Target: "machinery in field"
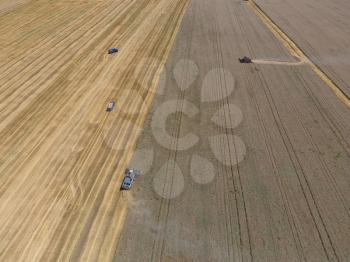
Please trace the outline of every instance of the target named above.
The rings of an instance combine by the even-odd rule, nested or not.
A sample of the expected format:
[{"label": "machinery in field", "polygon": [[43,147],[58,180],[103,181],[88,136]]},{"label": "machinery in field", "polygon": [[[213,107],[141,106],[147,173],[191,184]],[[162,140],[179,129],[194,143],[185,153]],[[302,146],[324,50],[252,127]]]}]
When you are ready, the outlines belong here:
[{"label": "machinery in field", "polygon": [[108,54],[111,54],[119,52],[120,51],[116,48],[111,48],[108,50]]},{"label": "machinery in field", "polygon": [[138,170],[130,169],[126,169],[125,171],[125,175],[121,186],[121,190],[127,190],[131,189],[131,188],[136,177],[140,175],[140,172]]},{"label": "machinery in field", "polygon": [[108,112],[112,112],[114,109],[116,103],[114,102],[116,101],[113,101],[109,103],[106,110]]},{"label": "machinery in field", "polygon": [[242,57],[244,58],[239,58],[239,62],[242,63],[252,63],[252,59],[246,56]]}]

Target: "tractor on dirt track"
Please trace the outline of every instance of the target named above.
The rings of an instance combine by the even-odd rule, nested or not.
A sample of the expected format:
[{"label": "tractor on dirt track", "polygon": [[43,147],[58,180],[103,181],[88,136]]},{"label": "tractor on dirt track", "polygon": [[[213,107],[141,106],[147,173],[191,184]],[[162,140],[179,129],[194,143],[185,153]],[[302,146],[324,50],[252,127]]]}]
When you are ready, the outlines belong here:
[{"label": "tractor on dirt track", "polygon": [[252,59],[246,56],[242,57],[244,58],[239,58],[239,62],[242,63],[252,63]]}]

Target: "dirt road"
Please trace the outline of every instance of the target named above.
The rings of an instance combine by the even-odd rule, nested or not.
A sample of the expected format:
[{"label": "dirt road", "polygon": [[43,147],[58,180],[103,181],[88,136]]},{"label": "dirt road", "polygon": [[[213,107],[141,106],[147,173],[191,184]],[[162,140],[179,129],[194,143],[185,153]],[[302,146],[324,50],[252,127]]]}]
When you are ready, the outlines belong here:
[{"label": "dirt road", "polygon": [[[159,86],[159,90],[130,165],[141,169],[145,174],[136,183],[133,191],[129,193],[129,211],[115,257],[117,261],[348,261],[350,257],[350,205],[350,117],[349,110],[307,64],[293,66],[273,64],[240,64],[237,59],[246,55],[254,59],[286,61],[294,61],[289,52],[273,35],[244,1],[211,0],[192,0],[163,75],[164,82]],[[326,12],[338,12],[333,9]]]},{"label": "dirt road", "polygon": [[[188,1],[183,0],[167,1],[140,0],[76,1],[0,1],[0,195],[0,261],[110,261],[113,257],[126,210],[125,201],[118,191],[124,170],[132,152],[154,94],[162,67],[167,56]],[[112,113],[106,113],[107,104],[114,99],[118,105]],[[106,51],[112,47],[120,48],[120,53],[108,56]]]}]

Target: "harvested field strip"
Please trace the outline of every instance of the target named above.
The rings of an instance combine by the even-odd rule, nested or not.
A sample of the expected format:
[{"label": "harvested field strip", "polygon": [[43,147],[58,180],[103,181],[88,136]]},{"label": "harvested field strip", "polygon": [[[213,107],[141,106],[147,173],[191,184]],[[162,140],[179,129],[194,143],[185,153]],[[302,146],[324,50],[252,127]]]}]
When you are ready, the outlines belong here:
[{"label": "harvested field strip", "polygon": [[[117,261],[328,261],[348,261],[350,236],[349,221],[350,178],[349,143],[350,117],[348,109],[308,65],[292,66],[285,61],[299,61],[291,56],[290,51],[273,34],[245,2],[226,0],[192,0],[170,57],[166,65],[166,78],[163,84],[163,92],[156,97],[142,134],[138,142],[136,153],[146,152],[148,156],[132,158],[133,166],[143,167],[144,175],[135,185],[128,214],[115,257]],[[237,60],[244,55],[254,58],[273,58],[277,61],[262,60],[270,65],[253,63],[243,64]],[[187,148],[183,147],[183,138],[192,137]],[[158,137],[166,137],[166,143]]]},{"label": "harvested field strip", "polygon": [[344,104],[350,108],[350,99],[342,89],[338,87],[334,81],[328,77],[324,71],[318,66],[309,59],[303,51],[299,48],[297,44],[293,42],[293,40],[288,37],[271,19],[255,2],[254,0],[248,0],[248,4],[252,9],[261,19],[264,23],[271,31],[285,46],[289,50],[292,55],[309,64],[312,69],[331,89],[335,94]]}]

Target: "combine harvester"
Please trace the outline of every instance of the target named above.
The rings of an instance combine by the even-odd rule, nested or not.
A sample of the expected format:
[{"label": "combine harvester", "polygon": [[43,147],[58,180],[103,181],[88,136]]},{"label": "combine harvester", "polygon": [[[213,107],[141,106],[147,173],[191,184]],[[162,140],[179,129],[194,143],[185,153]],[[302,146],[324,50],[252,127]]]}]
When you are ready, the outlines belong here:
[{"label": "combine harvester", "polygon": [[138,170],[130,169],[126,169],[125,173],[125,177],[124,178],[121,186],[121,190],[130,190],[136,177],[140,175],[140,172]]}]

